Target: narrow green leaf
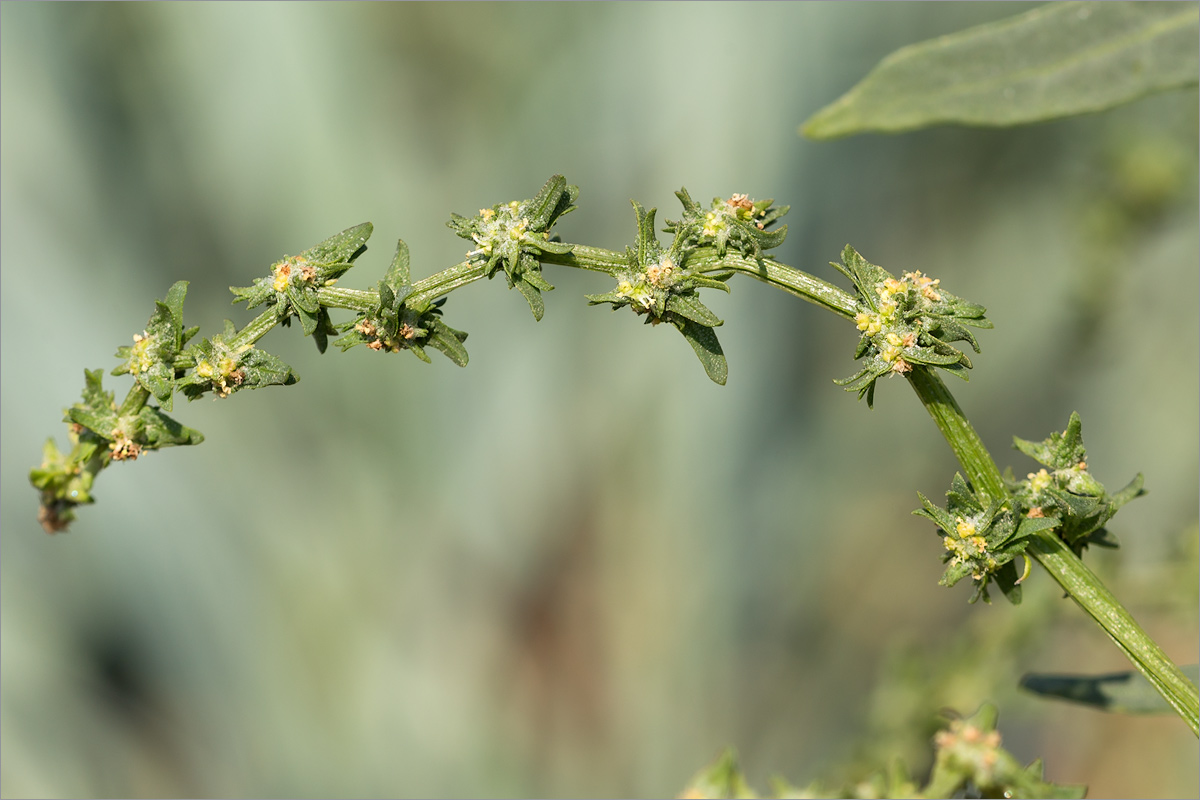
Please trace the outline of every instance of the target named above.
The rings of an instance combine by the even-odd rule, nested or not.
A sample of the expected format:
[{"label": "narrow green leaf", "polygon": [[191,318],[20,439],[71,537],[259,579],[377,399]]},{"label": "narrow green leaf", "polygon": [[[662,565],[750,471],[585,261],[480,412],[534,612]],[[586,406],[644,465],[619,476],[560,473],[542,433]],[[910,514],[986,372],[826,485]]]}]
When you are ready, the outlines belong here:
[{"label": "narrow green leaf", "polygon": [[1200,75],[1200,10],[1195,3],[1155,2],[1068,2],[1048,4],[1018,16],[906,47],[891,54],[849,92],[807,120],[800,133],[812,139],[830,139],[868,131],[895,133],[945,123],[987,126],[1008,126],[1103,110],[1159,91],[1196,84]]},{"label": "narrow green leaf", "polygon": [[384,279],[384,284],[391,289],[394,295],[402,295],[401,288],[410,283],[410,257],[409,248],[401,238],[397,243],[396,253]]},{"label": "narrow green leaf", "polygon": [[465,332],[455,330],[438,319],[434,318],[426,344],[442,352],[458,366],[465,367],[468,362],[468,354],[462,343],[468,336]]},{"label": "narrow green leaf", "polygon": [[536,260],[529,256],[523,255],[522,260],[521,280],[540,291],[552,291],[555,287],[547,281],[540,271],[540,266]]},{"label": "narrow green leaf", "polygon": [[[1021,678],[1019,686],[1043,697],[1060,699],[1078,703],[1109,712],[1133,714],[1168,713],[1174,711],[1152,685],[1140,673],[1131,671],[1091,676],[1062,674],[1027,674]],[[1192,665],[1180,667],[1183,674],[1194,684],[1200,682],[1200,666]]]},{"label": "narrow green leaf", "polygon": [[1144,478],[1139,472],[1129,484],[1119,491],[1111,496],[1110,501],[1114,510],[1118,509],[1130,501],[1147,493],[1143,486]]},{"label": "narrow green leaf", "polygon": [[531,230],[544,230],[549,225],[567,187],[565,178],[561,175],[554,175],[546,182],[537,195],[531,202],[527,215]]},{"label": "narrow green leaf", "polygon": [[182,313],[182,309],[186,294],[188,285],[188,281],[178,281],[169,289],[163,303],[169,310],[174,320],[178,330],[182,333],[183,318]]},{"label": "narrow green leaf", "polygon": [[702,326],[709,328],[722,325],[722,321],[694,295],[672,294],[666,300],[666,310],[677,314]]},{"label": "narrow green leaf", "polygon": [[709,378],[719,385],[725,385],[727,378],[727,362],[715,333],[711,328],[681,317],[676,319],[676,325],[692,347],[703,366]]},{"label": "narrow green leaf", "polygon": [[540,293],[539,289],[526,280],[523,275],[515,281],[515,286],[525,298],[529,305],[535,321],[540,321],[544,313],[544,303]]},{"label": "narrow green leaf", "polygon": [[637,258],[638,264],[644,267],[656,259],[659,248],[654,228],[654,220],[656,209],[652,208],[647,211],[637,201],[631,201],[636,213],[638,227],[637,250]]}]

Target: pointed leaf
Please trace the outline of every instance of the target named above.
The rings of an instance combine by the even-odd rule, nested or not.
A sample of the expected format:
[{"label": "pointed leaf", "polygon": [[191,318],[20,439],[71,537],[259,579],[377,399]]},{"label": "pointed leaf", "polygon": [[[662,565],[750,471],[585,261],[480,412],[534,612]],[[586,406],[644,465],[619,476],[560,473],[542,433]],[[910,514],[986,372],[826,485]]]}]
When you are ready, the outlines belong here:
[{"label": "pointed leaf", "polygon": [[666,300],[666,310],[677,314],[700,325],[711,328],[724,323],[694,295],[682,294],[672,294]]},{"label": "pointed leaf", "polygon": [[190,445],[197,445],[204,441],[204,437],[200,432],[182,425],[164,413],[159,409],[152,406],[144,406],[138,414],[144,425],[143,434],[145,441],[145,446],[152,449],[169,446]]},{"label": "pointed leaf", "polygon": [[525,298],[529,305],[532,313],[536,321],[540,321],[544,313],[544,304],[539,289],[534,286],[523,276],[515,281],[515,286]]},{"label": "pointed leaf", "polygon": [[313,265],[325,265],[351,263],[366,247],[366,243],[373,231],[373,226],[369,221],[346,229],[299,254]]},{"label": "pointed leaf", "polygon": [[410,283],[410,255],[408,246],[401,238],[397,243],[396,253],[390,266],[384,278],[384,284],[391,290],[394,295],[402,295],[401,288]]},{"label": "pointed leaf", "polygon": [[726,382],[727,376],[727,362],[719,342],[712,328],[694,322],[684,318],[677,318],[677,326],[697,355],[710,379],[723,386]]},{"label": "pointed leaf", "polygon": [[544,185],[535,198],[531,200],[527,215],[530,228],[536,231],[545,230],[552,220],[554,213],[560,202],[567,186],[565,178],[561,175],[553,175]]},{"label": "pointed leaf", "polygon": [[462,343],[467,337],[466,333],[453,329],[438,319],[434,318],[426,344],[442,352],[458,366],[465,367],[468,362],[468,354]]}]

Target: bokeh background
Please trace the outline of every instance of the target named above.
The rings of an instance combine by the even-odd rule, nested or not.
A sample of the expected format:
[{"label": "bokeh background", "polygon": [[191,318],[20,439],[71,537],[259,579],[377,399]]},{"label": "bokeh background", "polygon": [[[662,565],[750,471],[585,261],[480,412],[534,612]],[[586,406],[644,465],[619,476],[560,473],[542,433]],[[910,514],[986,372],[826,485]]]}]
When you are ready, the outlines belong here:
[{"label": "bokeh background", "polygon": [[585,304],[582,294],[608,290],[603,277],[550,268],[546,318],[535,325],[521,296],[493,280],[454,293],[445,319],[470,333],[468,368],[358,350],[321,355],[292,327],[263,340],[304,378],[296,385],[177,406],[174,416],[209,436],[201,447],[167,450],[107,471],[69,535],[43,535],[26,474],[82,387],[83,368],[108,367],[174,280],[191,280],[185,319],[207,335],[251,317],[228,296],[281,258],[362,220],[375,222],[375,239],[343,284],[372,286],[403,236],[419,278],[459,261],[467,245],[443,226],[450,215],[533,194],[556,171],[581,187],[580,209],[559,225],[566,240],[620,249],[634,237],[632,197],[672,218],[681,184],[701,199],[740,191],[793,206],[780,260],[828,278],[844,243],[895,272],[919,268],[990,311],[971,383],[951,386],[1000,462],[1023,474],[1034,464],[1009,448],[1012,434],[1039,440],[1080,411],[1094,474],[1115,489],[1141,471],[1151,492],[1114,521],[1124,549],[1087,558],[1178,662],[1197,662],[1198,314],[1197,91],[1176,91],[1093,116],[1010,130],[948,128],[814,144],[795,129],[896,47],[1025,10],[1022,4],[355,4],[4,4],[0,12],[2,488],[0,790],[5,796],[671,796],[728,743],[737,746],[752,783],[850,780],[897,754],[925,770],[939,710],[998,703],[1005,744],[1025,762],[1043,756],[1052,780],[1090,784],[1094,796],[1196,796],[1197,742],[1176,718],[1115,718],[1023,695],[1014,685],[1022,672],[1126,670],[1119,652],[1037,573],[1022,605],[967,606],[969,587],[938,588],[941,547],[928,522],[910,516],[918,491],[940,498],[956,468],[950,452],[902,381],[883,382],[873,412],[830,382],[853,372],[854,327],[819,309],[740,277],[731,296],[712,297],[731,371],[727,387],[711,385],[681,336]]}]

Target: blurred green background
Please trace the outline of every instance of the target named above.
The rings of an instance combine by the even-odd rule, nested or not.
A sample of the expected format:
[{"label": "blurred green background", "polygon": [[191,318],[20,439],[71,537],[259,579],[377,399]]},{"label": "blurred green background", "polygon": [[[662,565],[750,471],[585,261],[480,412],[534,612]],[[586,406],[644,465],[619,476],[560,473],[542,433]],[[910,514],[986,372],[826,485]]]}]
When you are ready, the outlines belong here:
[{"label": "blurred green background", "polygon": [[1090,784],[1094,796],[1196,796],[1197,743],[1177,718],[1115,718],[1022,695],[1013,687],[1024,670],[1098,672],[1128,668],[1118,651],[1036,572],[1023,606],[968,607],[969,587],[938,588],[941,547],[928,522],[910,516],[918,491],[941,498],[956,464],[907,385],[883,381],[872,412],[830,382],[853,372],[854,327],[812,306],[739,277],[730,296],[712,297],[731,371],[727,387],[710,384],[682,337],[585,304],[582,294],[608,290],[603,277],[548,267],[547,317],[535,325],[521,296],[493,280],[454,293],[445,319],[470,333],[468,369],[357,350],[320,356],[294,327],[263,340],[304,378],[298,385],[177,406],[174,416],[209,436],[200,448],[167,450],[105,472],[69,535],[44,536],[26,475],[82,388],[83,368],[109,367],[174,280],[191,280],[186,319],[207,334],[251,317],[229,297],[280,258],[362,220],[376,224],[370,251],[342,283],[372,286],[404,237],[418,278],[460,261],[467,245],[443,226],[450,215],[533,194],[556,171],[581,187],[580,209],[558,226],[566,240],[620,249],[635,235],[630,197],[673,218],[680,185],[702,200],[739,191],[793,206],[780,260],[828,278],[844,243],[895,272],[921,269],[990,311],[971,383],[951,386],[1000,462],[1024,475],[1034,464],[1009,448],[1012,434],[1039,440],[1080,411],[1094,474],[1116,489],[1142,470],[1151,495],[1129,506],[1112,526],[1126,547],[1088,559],[1178,662],[1197,661],[1198,312],[1197,91],[1172,92],[1099,115],[1010,130],[941,129],[813,144],[795,129],[896,47],[1023,11],[1025,4],[355,4],[4,4],[0,10],[2,453],[0,792],[7,796],[672,796],[726,744],[737,745],[752,782],[855,779],[873,761],[899,755],[925,769],[938,710],[998,702],[1005,745],[1024,761],[1044,756],[1052,780]]}]

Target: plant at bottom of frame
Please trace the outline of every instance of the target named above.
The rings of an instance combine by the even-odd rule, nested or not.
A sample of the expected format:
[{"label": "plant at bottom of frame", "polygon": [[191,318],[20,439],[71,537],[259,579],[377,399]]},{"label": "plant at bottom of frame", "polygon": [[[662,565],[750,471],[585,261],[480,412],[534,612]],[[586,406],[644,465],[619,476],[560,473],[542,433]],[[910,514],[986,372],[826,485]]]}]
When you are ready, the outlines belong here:
[{"label": "plant at bottom of frame", "polygon": [[729,748],[711,765],[698,773],[679,796],[683,798],[754,798],[762,796],[773,798],[948,798],[953,797],[1082,798],[1087,790],[1084,786],[1053,783],[1045,780],[1042,762],[1038,759],[1025,767],[1001,745],[1001,734],[996,730],[997,714],[994,706],[986,705],[970,718],[953,718],[933,739],[935,753],[933,769],[923,787],[915,781],[902,761],[896,760],[886,769],[882,769],[857,782],[834,788],[826,788],[817,781],[801,789],[778,777],[773,778],[771,792],[760,796],[748,783],[738,764],[736,752]]}]

